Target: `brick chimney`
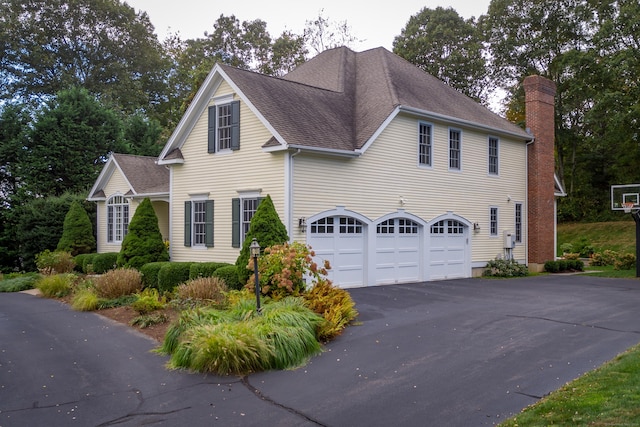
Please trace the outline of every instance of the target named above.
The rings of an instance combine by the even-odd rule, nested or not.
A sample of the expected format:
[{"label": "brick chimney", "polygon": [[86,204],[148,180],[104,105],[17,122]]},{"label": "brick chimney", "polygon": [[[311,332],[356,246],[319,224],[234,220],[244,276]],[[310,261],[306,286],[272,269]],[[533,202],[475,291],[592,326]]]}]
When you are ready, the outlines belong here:
[{"label": "brick chimney", "polygon": [[556,92],[556,86],[554,82],[540,76],[527,76],[524,81],[526,116],[526,126],[534,136],[534,141],[527,146],[528,163],[528,264],[531,271],[542,271],[544,262],[555,259],[555,199],[554,195],[555,183],[554,179],[555,167],[554,146],[555,142],[554,119],[554,99]]}]

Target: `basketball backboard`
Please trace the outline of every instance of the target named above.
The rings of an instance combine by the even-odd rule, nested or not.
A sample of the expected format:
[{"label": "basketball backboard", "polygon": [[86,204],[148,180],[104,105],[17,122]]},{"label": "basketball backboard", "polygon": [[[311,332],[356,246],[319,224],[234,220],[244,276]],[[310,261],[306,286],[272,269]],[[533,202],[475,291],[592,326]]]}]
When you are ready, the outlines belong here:
[{"label": "basketball backboard", "polygon": [[640,209],[640,184],[630,184],[626,185],[611,185],[611,209],[623,211],[630,208],[635,209]]}]

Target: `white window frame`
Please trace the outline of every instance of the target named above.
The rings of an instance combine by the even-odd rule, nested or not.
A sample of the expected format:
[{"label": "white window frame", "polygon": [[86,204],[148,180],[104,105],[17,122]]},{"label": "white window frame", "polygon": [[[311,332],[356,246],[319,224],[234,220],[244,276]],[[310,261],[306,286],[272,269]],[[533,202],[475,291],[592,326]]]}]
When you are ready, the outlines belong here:
[{"label": "white window frame", "polygon": [[254,216],[258,206],[258,196],[254,197],[241,197],[240,200],[240,241],[244,242],[249,229],[251,220],[253,216]]},{"label": "white window frame", "polygon": [[[516,243],[523,243],[523,217],[524,213],[523,211],[524,205],[520,202],[516,202],[514,206],[514,212],[515,234],[515,239]],[[518,208],[520,208],[520,212],[518,212]]]},{"label": "white window frame", "polygon": [[[418,124],[418,163],[420,167],[431,168],[433,165],[433,125],[430,123],[420,121]],[[423,128],[428,129],[428,134],[423,132]]]},{"label": "white window frame", "polygon": [[113,195],[108,199],[106,204],[107,210],[107,242],[112,243],[121,243],[128,232],[128,225],[130,220],[129,216],[130,212],[130,204],[127,198],[118,193]]},{"label": "white window frame", "polygon": [[[499,167],[500,151],[500,139],[493,136],[489,136],[487,140],[487,145],[488,149],[487,153],[488,157],[487,159],[488,163],[488,174],[492,176],[499,176],[500,166]],[[496,148],[492,147],[492,142],[495,142],[495,147]],[[495,153],[491,152],[495,150]],[[495,168],[495,170],[491,169]]]},{"label": "white window frame", "polygon": [[[499,208],[495,206],[489,206],[489,233],[491,237],[498,237],[499,223]],[[494,214],[495,211],[495,216]]]},{"label": "white window frame", "polygon": [[[449,128],[448,141],[448,161],[450,171],[462,171],[462,130],[453,128]],[[452,137],[455,132],[458,136],[457,143],[457,147],[453,147],[454,139],[453,141]],[[457,153],[457,159],[451,154]],[[455,159],[457,165],[452,165]]]},{"label": "white window frame", "polygon": [[231,122],[232,112],[231,101],[220,104],[216,104],[216,144],[217,152],[231,151],[231,136],[232,120]]},{"label": "white window frame", "polygon": [[192,237],[192,247],[205,247],[206,231],[206,199],[197,199],[192,201],[191,217]]}]

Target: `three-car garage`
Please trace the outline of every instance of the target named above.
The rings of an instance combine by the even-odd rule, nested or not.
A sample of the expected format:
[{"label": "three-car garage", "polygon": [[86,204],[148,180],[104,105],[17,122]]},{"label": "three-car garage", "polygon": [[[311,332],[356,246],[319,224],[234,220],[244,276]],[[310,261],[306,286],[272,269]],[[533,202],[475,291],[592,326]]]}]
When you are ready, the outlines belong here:
[{"label": "three-car garage", "polygon": [[351,211],[342,210],[323,213],[310,218],[307,234],[307,243],[314,249],[316,262],[321,263],[325,260],[330,262],[329,278],[340,287],[362,286],[412,282],[467,277],[471,276],[469,223],[459,216],[449,213],[427,222],[416,216],[401,211],[384,216],[374,221]]}]

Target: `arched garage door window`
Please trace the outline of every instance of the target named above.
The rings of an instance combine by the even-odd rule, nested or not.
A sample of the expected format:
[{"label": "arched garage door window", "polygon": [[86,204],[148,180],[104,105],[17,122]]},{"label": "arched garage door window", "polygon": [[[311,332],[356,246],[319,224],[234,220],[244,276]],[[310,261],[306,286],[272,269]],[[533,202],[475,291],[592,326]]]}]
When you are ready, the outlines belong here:
[{"label": "arched garage door window", "polygon": [[431,233],[434,234],[460,234],[460,235],[464,234],[464,224],[458,221],[454,220],[441,220],[431,226]]}]

